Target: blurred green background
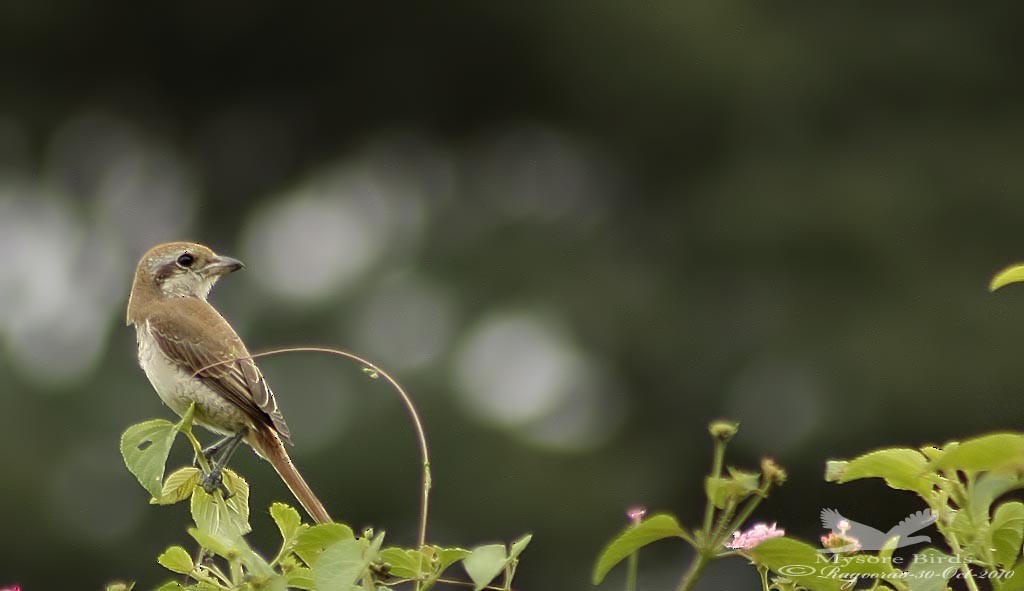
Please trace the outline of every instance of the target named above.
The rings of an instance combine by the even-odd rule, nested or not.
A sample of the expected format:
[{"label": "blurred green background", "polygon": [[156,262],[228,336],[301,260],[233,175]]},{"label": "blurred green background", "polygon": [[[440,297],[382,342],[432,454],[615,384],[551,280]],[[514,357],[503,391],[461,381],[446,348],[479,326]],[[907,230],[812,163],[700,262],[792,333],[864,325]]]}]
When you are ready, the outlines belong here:
[{"label": "blurred green background", "polygon": [[[115,578],[136,579],[145,590],[166,578],[154,557],[169,544],[187,542],[185,507],[153,508],[117,455],[118,436],[130,423],[168,416],[135,363],[134,332],[122,325],[131,274],[142,251],[163,239],[196,239],[249,264],[214,290],[213,299],[255,351],[290,345],[335,345],[366,356],[394,372],[421,405],[434,450],[433,540],[467,546],[535,533],[520,570],[519,589],[585,590],[599,546],[626,524],[626,506],[640,504],[696,521],[710,448],[704,425],[717,416],[743,421],[730,461],[751,468],[766,453],[790,469],[791,479],[756,516],[815,541],[823,506],[884,530],[915,507],[910,496],[870,482],[838,486],[822,483],[824,461],[888,444],[921,444],[1022,425],[1024,290],[985,293],[992,272],[1024,256],[1024,111],[1017,4],[907,6],[887,3],[607,2],[289,5],[286,10],[268,2],[80,3],[45,1],[0,3],[0,376],[4,428],[0,429],[0,585],[20,583],[23,590],[94,589]],[[327,357],[287,356],[261,362],[295,435],[294,459],[337,518],[385,529],[393,542],[414,542],[419,460],[408,420],[394,395],[353,366]],[[276,533],[265,508],[288,494],[269,466],[245,452],[234,463],[253,483],[254,545],[271,552]],[[666,542],[641,558],[641,588],[670,589],[682,569],[683,548]],[[755,588],[757,575],[738,558],[712,568],[702,590]]]}]

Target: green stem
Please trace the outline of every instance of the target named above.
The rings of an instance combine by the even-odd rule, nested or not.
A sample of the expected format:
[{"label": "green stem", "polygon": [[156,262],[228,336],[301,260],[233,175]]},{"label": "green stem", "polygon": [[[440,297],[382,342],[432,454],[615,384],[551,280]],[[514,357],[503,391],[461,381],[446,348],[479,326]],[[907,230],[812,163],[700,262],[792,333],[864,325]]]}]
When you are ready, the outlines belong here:
[{"label": "green stem", "polygon": [[758,570],[760,575],[762,587],[762,591],[769,591],[768,580],[768,569],[762,565],[758,565]]},{"label": "green stem", "polygon": [[[714,451],[711,476],[714,478],[720,478],[724,461],[725,445],[723,441],[716,439],[714,445]],[[706,504],[703,529],[706,538],[710,536],[710,532],[713,520],[715,507],[710,496],[709,496]]]},{"label": "green stem", "polygon": [[736,516],[725,531],[727,535],[733,531],[737,531],[750,516],[756,508],[766,497],[771,486],[770,481],[765,481],[752,498],[749,499],[744,507]]},{"label": "green stem", "polygon": [[708,549],[719,549],[731,533],[737,529],[736,527],[728,528],[727,523],[735,513],[736,509],[736,504],[734,500],[730,499],[725,507],[720,513],[712,531],[707,534],[705,544]]},{"label": "green stem", "polygon": [[636,591],[636,586],[638,574],[638,552],[634,552],[628,556],[627,568],[626,591]]},{"label": "green stem", "polygon": [[691,591],[705,568],[710,561],[710,558],[702,552],[698,550],[694,558],[680,582],[676,591]]},{"label": "green stem", "polygon": [[979,591],[977,584],[970,570],[969,564],[967,562],[963,562],[960,567],[962,572],[963,572],[966,583],[970,591]]},{"label": "green stem", "polygon": [[[970,569],[968,561],[961,561],[960,569],[964,576],[964,579],[969,591],[980,591]],[[963,553],[962,549],[956,536],[951,530],[946,537],[954,556],[962,557]]]},{"label": "green stem", "polygon": [[[429,492],[431,488],[431,475],[429,449],[422,421],[410,397],[397,381],[389,374],[378,366],[363,358],[352,353],[323,347],[293,347],[267,351],[241,358],[222,361],[197,370],[193,375],[197,375],[210,368],[227,363],[232,363],[240,359],[253,359],[285,353],[302,352],[325,353],[343,357],[362,364],[367,374],[372,378],[383,377],[399,395],[412,421],[417,438],[422,461],[422,483],[420,493],[420,516],[417,543],[420,550],[426,545],[427,527],[429,511]],[[424,572],[422,552],[419,553],[416,589],[420,591]]]},{"label": "green stem", "polygon": [[193,402],[180,421],[177,426],[179,432],[183,433],[193,447],[197,461],[204,474],[208,474],[211,468],[205,456],[202,452],[202,445],[192,432],[192,427],[195,409],[195,403]]}]

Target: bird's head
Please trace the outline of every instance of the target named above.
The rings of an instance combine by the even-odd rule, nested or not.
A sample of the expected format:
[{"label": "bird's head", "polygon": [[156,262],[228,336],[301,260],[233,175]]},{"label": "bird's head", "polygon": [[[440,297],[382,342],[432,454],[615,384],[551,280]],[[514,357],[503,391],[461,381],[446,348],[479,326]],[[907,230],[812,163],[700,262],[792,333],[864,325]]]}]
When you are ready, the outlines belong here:
[{"label": "bird's head", "polygon": [[995,275],[992,279],[989,286],[989,290],[993,292],[1007,285],[1024,281],[1024,264],[1015,264],[1004,269]]},{"label": "bird's head", "polygon": [[200,244],[185,242],[172,242],[158,245],[150,249],[140,260],[136,269],[132,292],[129,302],[129,323],[131,319],[133,302],[137,298],[197,297],[205,300],[217,280],[223,275],[243,268],[243,263],[233,258],[216,254],[211,248]]}]

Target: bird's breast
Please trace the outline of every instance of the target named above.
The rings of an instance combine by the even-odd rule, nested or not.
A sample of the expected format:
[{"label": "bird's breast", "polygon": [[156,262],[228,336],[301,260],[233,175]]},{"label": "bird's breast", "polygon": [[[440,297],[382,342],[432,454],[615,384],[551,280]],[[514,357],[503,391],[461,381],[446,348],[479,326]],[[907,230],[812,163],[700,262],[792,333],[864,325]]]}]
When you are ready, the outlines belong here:
[{"label": "bird's breast", "polygon": [[138,358],[140,364],[151,384],[163,402],[179,415],[184,414],[195,397],[195,390],[200,387],[206,388],[198,379],[193,377],[179,365],[166,357],[144,327],[139,327],[138,332]]},{"label": "bird's breast", "polygon": [[166,356],[144,325],[137,330],[139,363],[160,399],[179,416],[184,414],[192,404],[196,404],[196,422],[213,431],[228,434],[235,432],[248,424],[248,420],[243,411],[208,386],[184,367]]}]

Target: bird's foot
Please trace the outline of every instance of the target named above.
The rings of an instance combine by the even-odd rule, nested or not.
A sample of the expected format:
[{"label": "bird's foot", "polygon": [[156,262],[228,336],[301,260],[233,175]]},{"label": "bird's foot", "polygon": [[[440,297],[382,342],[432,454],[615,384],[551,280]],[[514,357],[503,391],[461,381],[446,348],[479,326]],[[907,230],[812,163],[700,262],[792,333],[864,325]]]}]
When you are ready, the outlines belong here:
[{"label": "bird's foot", "polygon": [[[214,465],[214,457],[231,441],[232,437],[228,436],[218,441],[202,450],[202,454],[208,465]],[[193,467],[199,467],[200,465],[198,454],[195,454],[192,463]]]},{"label": "bird's foot", "polygon": [[206,493],[212,495],[215,491],[220,490],[224,499],[226,500],[232,497],[233,493],[228,489],[223,480],[222,468],[215,466],[210,472],[203,475],[200,480],[200,485]]}]

